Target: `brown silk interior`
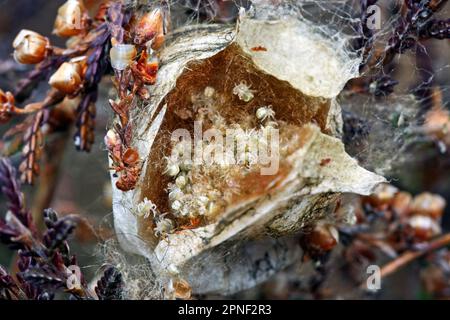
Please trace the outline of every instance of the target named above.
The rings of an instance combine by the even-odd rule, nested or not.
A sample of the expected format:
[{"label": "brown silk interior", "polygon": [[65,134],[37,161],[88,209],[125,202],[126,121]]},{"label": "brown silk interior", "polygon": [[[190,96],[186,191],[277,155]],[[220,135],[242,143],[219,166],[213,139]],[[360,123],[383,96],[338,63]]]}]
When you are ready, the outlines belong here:
[{"label": "brown silk interior", "polygon": [[[254,115],[258,107],[271,105],[276,114],[276,119],[284,121],[289,124],[300,126],[309,123],[316,123],[326,134],[326,124],[330,101],[326,99],[306,96],[294,88],[286,81],[281,81],[270,75],[264,73],[255,68],[250,59],[237,45],[233,44],[209,59],[190,63],[177,81],[176,86],[166,97],[160,106],[167,104],[168,109],[150,153],[143,181],[141,197],[151,199],[157,206],[160,212],[169,212],[168,199],[166,188],[171,179],[163,174],[165,163],[163,157],[170,155],[170,142],[171,132],[176,129],[183,128],[188,129],[193,135],[194,121],[195,116],[192,105],[191,97],[203,92],[206,86],[213,87],[219,95],[225,97],[221,103],[220,112],[230,123],[239,122],[249,115]],[[251,176],[242,181],[244,185],[249,187],[243,197],[248,198],[256,196],[265,192],[265,186],[286,173],[281,158],[279,175],[269,176]],[[254,98],[249,102],[240,101],[237,96],[232,94],[233,88],[242,81],[246,82],[254,91]],[[142,222],[143,234],[151,233],[152,221],[148,219]],[[254,54],[271,54],[268,52],[258,52]],[[207,126],[202,129],[207,130]]]}]

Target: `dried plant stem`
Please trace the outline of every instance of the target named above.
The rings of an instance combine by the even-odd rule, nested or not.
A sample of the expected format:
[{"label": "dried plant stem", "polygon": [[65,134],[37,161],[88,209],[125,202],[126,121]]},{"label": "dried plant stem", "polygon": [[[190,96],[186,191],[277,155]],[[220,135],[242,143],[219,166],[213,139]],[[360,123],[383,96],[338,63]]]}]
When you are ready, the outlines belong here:
[{"label": "dried plant stem", "polygon": [[[45,227],[42,213],[45,209],[49,208],[58,182],[59,172],[65,149],[65,147],[70,140],[70,130],[67,130],[56,136],[53,142],[44,149],[43,166],[42,164],[43,171],[38,182],[35,194],[33,200],[33,205],[31,210],[32,218],[38,230],[44,230]],[[18,256],[16,253],[11,259],[11,264],[10,269],[14,274],[19,272],[18,265]]]},{"label": "dried plant stem", "polygon": [[32,213],[32,217],[38,229],[41,230],[44,228],[44,224],[42,212],[46,209],[50,207],[53,196],[57,185],[61,163],[62,163],[64,153],[66,145],[71,139],[70,130],[66,130],[55,137],[51,144],[47,145],[44,150],[43,165],[42,167],[43,171],[38,182],[37,189],[33,200]]},{"label": "dried plant stem", "polygon": [[409,251],[400,256],[394,260],[390,262],[381,268],[381,279],[388,276],[412,261],[428,253],[438,249],[445,246],[450,245],[450,233],[448,233],[430,242],[423,250],[413,251]]}]

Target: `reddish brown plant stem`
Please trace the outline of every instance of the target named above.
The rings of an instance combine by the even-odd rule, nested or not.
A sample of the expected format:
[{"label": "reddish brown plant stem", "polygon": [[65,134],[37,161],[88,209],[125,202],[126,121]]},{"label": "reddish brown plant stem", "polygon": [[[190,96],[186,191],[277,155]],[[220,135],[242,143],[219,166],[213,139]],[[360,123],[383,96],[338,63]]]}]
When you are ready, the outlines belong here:
[{"label": "reddish brown plant stem", "polygon": [[387,264],[381,268],[381,278],[387,277],[409,263],[418,258],[426,254],[445,246],[450,245],[450,232],[430,242],[424,249],[417,251],[409,251],[403,254],[397,258]]}]

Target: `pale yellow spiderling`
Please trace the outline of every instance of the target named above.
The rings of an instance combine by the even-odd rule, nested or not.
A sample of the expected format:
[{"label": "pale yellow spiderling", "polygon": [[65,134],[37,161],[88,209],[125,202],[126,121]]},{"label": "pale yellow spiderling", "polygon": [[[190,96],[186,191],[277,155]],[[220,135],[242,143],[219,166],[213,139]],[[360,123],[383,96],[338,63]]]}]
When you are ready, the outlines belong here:
[{"label": "pale yellow spiderling", "polygon": [[256,118],[262,122],[266,121],[267,120],[274,120],[275,114],[271,106],[265,106],[258,108],[256,111]]},{"label": "pale yellow spiderling", "polygon": [[233,94],[238,96],[238,98],[242,101],[247,102],[251,101],[254,97],[255,90],[250,89],[250,87],[245,81],[241,81],[240,83],[236,85],[233,89]]}]

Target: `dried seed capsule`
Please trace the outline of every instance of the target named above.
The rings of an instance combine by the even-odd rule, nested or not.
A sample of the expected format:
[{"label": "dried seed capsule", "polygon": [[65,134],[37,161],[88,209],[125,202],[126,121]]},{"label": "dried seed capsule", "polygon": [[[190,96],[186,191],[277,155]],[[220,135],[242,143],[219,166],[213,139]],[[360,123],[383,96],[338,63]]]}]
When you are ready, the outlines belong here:
[{"label": "dried seed capsule", "polygon": [[382,184],[377,187],[372,195],[369,196],[364,199],[367,202],[371,205],[376,208],[383,209],[379,207],[381,206],[391,205],[398,190],[397,188],[389,184]]},{"label": "dried seed capsule", "polygon": [[11,92],[6,92],[6,93],[0,89],[0,124],[5,123],[9,121],[11,117],[11,113],[15,107],[15,101],[14,97]]},{"label": "dried seed capsule", "polygon": [[411,217],[408,221],[408,226],[412,229],[414,238],[419,241],[426,241],[435,236],[441,234],[441,229],[438,223],[429,216],[420,215],[416,215]]},{"label": "dried seed capsule", "polygon": [[58,9],[58,13],[55,21],[53,33],[59,36],[63,37],[67,37],[74,36],[80,34],[83,29],[84,20],[83,20],[86,13],[86,8],[81,0],[69,0]]},{"label": "dried seed capsule", "polygon": [[328,225],[324,225],[318,224],[308,236],[308,239],[312,247],[321,251],[329,251],[335,247],[339,240],[339,235],[337,230],[334,226]]},{"label": "dried seed capsule", "polygon": [[438,195],[431,194],[431,193],[426,192],[418,195],[414,198],[411,207],[412,214],[424,215],[429,216],[434,219],[438,219],[442,216],[446,203],[445,199]]},{"label": "dried seed capsule", "polygon": [[99,6],[99,8],[94,18],[95,20],[102,21],[106,21],[108,12],[108,8],[109,9],[112,2],[108,0],[104,0],[106,1],[101,2]]},{"label": "dried seed capsule", "polygon": [[182,279],[177,279],[171,283],[173,284],[171,285],[173,294],[175,299],[179,299],[186,300],[190,299],[192,294],[192,290],[188,282]]},{"label": "dried seed capsule", "polygon": [[396,213],[400,216],[406,216],[410,211],[410,206],[412,201],[412,197],[409,193],[403,192],[398,192],[395,196],[393,201],[392,206]]},{"label": "dried seed capsule", "polygon": [[114,69],[121,71],[126,69],[133,61],[136,57],[137,51],[134,45],[126,44],[118,44],[111,48],[110,54],[111,64]]},{"label": "dried seed capsule", "polygon": [[49,39],[33,31],[27,30],[21,30],[13,42],[14,54],[14,58],[18,63],[27,64],[35,64],[40,62],[45,59],[48,53],[49,45]]},{"label": "dried seed capsule", "polygon": [[158,49],[163,44],[164,40],[165,29],[164,12],[159,8],[157,8],[152,11],[147,13],[139,19],[136,25],[135,30],[135,36],[134,40],[136,44],[143,44],[151,40],[151,49]]},{"label": "dried seed capsule", "polygon": [[128,165],[132,165],[137,163],[139,160],[139,156],[138,152],[135,149],[131,148],[127,148],[123,155],[123,162]]},{"label": "dried seed capsule", "polygon": [[119,143],[119,138],[117,134],[112,130],[111,129],[107,131],[107,133],[104,138],[104,142],[108,149],[111,150]]},{"label": "dried seed capsule", "polygon": [[79,90],[82,84],[83,80],[83,65],[85,60],[81,58],[77,58],[67,62],[63,63],[58,69],[51,77],[49,81],[50,85],[60,91],[67,94],[72,94]]},{"label": "dried seed capsule", "polygon": [[156,81],[157,72],[159,67],[159,61],[157,57],[148,54],[147,51],[144,51],[141,56],[141,57],[133,70],[137,73],[140,79],[147,85],[153,85]]}]

